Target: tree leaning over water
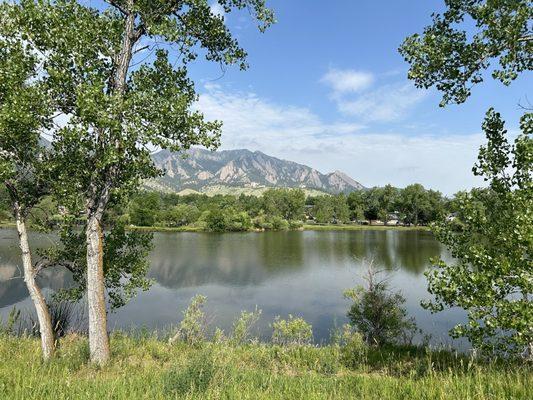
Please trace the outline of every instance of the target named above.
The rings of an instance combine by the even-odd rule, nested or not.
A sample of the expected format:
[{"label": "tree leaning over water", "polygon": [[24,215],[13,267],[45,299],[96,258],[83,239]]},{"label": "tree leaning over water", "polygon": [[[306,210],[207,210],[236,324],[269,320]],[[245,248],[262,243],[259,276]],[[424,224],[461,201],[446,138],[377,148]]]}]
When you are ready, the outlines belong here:
[{"label": "tree leaning over water", "polygon": [[[55,193],[72,214],[83,212],[86,219],[85,230],[90,353],[92,361],[103,365],[109,358],[109,348],[104,290],[104,249],[102,223],[106,210],[137,187],[143,179],[155,177],[159,172],[150,159],[151,148],[156,147],[179,151],[194,145],[216,148],[219,142],[220,122],[206,122],[200,112],[190,110],[197,97],[193,83],[188,79],[187,64],[196,59],[202,49],[207,60],[225,65],[238,64],[242,69],[246,68],[246,53],[232,36],[224,22],[224,17],[213,13],[206,0],[155,1],[118,0],[105,2],[100,9],[89,8],[76,1],[24,1],[10,4],[9,18],[16,22],[18,33],[45,59],[42,70],[55,85],[53,94],[58,109],[69,122],[54,131],[53,147],[59,156],[56,166]],[[222,0],[218,2],[228,13],[234,9],[248,9],[263,32],[273,21],[273,15],[262,0]]]}]

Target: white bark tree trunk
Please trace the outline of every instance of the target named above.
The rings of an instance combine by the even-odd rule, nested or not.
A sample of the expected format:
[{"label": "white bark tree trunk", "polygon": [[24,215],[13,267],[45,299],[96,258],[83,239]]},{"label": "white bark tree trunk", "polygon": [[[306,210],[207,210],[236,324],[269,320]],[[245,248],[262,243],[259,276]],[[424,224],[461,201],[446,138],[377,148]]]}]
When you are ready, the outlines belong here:
[{"label": "white bark tree trunk", "polygon": [[21,213],[18,205],[15,205],[15,213],[17,230],[19,238],[19,243],[22,255],[22,260],[24,275],[24,279],[30,295],[35,307],[39,325],[43,353],[43,357],[46,361],[53,355],[55,348],[55,342],[51,318],[48,306],[42,293],[35,280],[36,273],[32,261],[27,232],[25,220]]},{"label": "white bark tree trunk", "polygon": [[[87,296],[89,312],[89,338],[91,361],[100,364],[105,364],[110,357],[109,339],[107,329],[107,319],[105,299],[105,286],[103,266],[103,240],[100,220],[108,204],[116,167],[111,169],[105,178],[106,185],[103,190],[89,199],[88,214],[88,221],[86,231],[87,259]],[[115,59],[116,71],[111,83],[111,92],[121,95],[125,94],[127,74],[131,62],[133,46],[142,34],[142,30],[136,32],[135,27],[136,15],[133,10],[133,0],[127,0],[125,9],[126,13],[123,37],[120,51]],[[111,140],[117,152],[121,152],[121,141],[119,136]]]},{"label": "white bark tree trunk", "polygon": [[91,216],[88,221],[86,232],[87,256],[87,292],[89,323],[89,340],[91,361],[101,365],[105,364],[110,359],[110,351],[108,334],[107,329],[107,320],[105,298],[105,286],[103,266],[103,242],[101,226],[99,221],[96,217]]}]

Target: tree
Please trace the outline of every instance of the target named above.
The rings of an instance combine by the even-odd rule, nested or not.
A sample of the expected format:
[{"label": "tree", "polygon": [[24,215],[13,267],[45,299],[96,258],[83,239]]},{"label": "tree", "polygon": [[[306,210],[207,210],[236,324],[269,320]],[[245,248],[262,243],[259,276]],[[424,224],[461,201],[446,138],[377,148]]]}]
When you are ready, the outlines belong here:
[{"label": "tree", "polygon": [[197,221],[200,216],[200,212],[197,207],[193,205],[184,204],[180,204],[171,208],[163,214],[164,221],[167,225],[172,226],[182,226],[190,224]]},{"label": "tree", "polygon": [[263,194],[263,202],[265,211],[268,216],[279,216],[287,220],[301,220],[303,216],[305,207],[305,201],[306,199],[304,190],[298,189],[268,189]]},{"label": "tree", "polygon": [[440,219],[444,216],[445,206],[445,202],[443,197],[441,193],[437,191],[432,190],[428,190],[426,194],[427,198],[427,203],[428,207],[422,211],[422,219],[424,223],[429,223],[434,222]]},{"label": "tree", "polygon": [[398,190],[388,183],[385,187],[379,189],[378,194],[378,201],[379,205],[378,218],[382,220],[386,226],[388,221],[390,212],[394,211],[394,207],[397,201],[398,194]]},{"label": "tree", "polygon": [[379,202],[380,193],[379,188],[374,187],[368,191],[365,195],[365,205],[366,205],[364,213],[366,220],[367,218],[370,222],[379,218],[380,203]]},{"label": "tree", "polygon": [[345,194],[341,193],[332,197],[332,203],[335,220],[339,223],[344,223],[349,222],[350,212],[349,207],[348,209],[347,199]]},{"label": "tree", "polygon": [[456,200],[460,213],[457,221],[442,221],[434,227],[436,238],[447,246],[456,261],[448,264],[441,259],[435,260],[435,268],[426,273],[429,283],[429,292],[435,295],[435,301],[426,303],[426,307],[435,312],[447,307],[461,307],[468,311],[468,323],[456,326],[451,332],[454,337],[465,336],[478,348],[506,354],[516,354],[524,352],[533,359],[533,257],[533,114],[526,114],[521,121],[522,134],[517,137],[513,145],[508,143],[503,121],[498,113],[491,109],[487,114],[483,126],[488,142],[480,150],[477,163],[473,169],[474,175],[483,177],[489,184],[489,188],[460,194]]},{"label": "tree", "polygon": [[312,213],[316,221],[320,223],[330,223],[334,216],[334,210],[332,202],[332,197],[327,195],[322,196],[315,197],[314,205],[312,211]]},{"label": "tree", "polygon": [[[24,36],[35,52],[44,55],[43,71],[55,84],[54,96],[58,104],[58,110],[70,118],[65,126],[54,130],[54,149],[59,155],[56,184],[58,196],[72,214],[82,209],[86,217],[85,231],[87,280],[87,292],[89,307],[89,341],[92,361],[102,364],[109,359],[104,283],[102,220],[110,204],[127,195],[144,179],[154,177],[159,173],[151,161],[149,145],[176,151],[198,144],[211,148],[218,146],[220,127],[219,122],[205,122],[201,113],[190,109],[197,97],[192,83],[187,77],[186,64],[198,57],[198,48],[205,49],[207,59],[223,64],[236,64],[246,69],[246,53],[232,36],[224,22],[224,17],[214,14],[205,0],[162,1],[112,0],[98,9],[90,8],[72,0],[41,1],[24,0],[8,6],[8,17],[16,28],[11,34]],[[222,0],[218,2],[227,11],[248,8],[263,30],[273,22],[272,12],[265,7],[264,0]],[[149,58],[139,53],[147,46],[155,54]]]},{"label": "tree", "polygon": [[419,220],[423,212],[429,208],[429,204],[426,191],[421,184],[411,184],[402,190],[400,202],[401,205],[400,210],[405,216],[405,222],[414,224],[416,227],[419,223]]},{"label": "tree", "polygon": [[[438,224],[435,229],[437,237],[449,247],[458,261],[455,268],[449,267],[441,259],[430,275],[430,289],[437,297],[436,303],[427,305],[434,310],[442,309],[446,305],[459,305],[469,312],[469,323],[454,330],[454,335],[467,335],[478,347],[495,345],[494,349],[512,352],[523,346],[529,347],[529,357],[533,352],[531,341],[532,312],[529,298],[531,293],[531,238],[531,227],[531,113],[525,113],[521,120],[522,134],[511,147],[505,139],[504,125],[499,115],[490,108],[483,126],[488,138],[488,145],[481,148],[475,174],[484,176],[490,183],[489,189],[459,194],[453,204],[458,210],[458,221]],[[483,72],[490,67],[490,63],[497,60],[501,68],[492,71],[493,77],[508,85],[523,71],[530,71],[533,67],[533,37],[530,26],[533,10],[529,1],[448,0],[446,13],[434,16],[433,24],[426,28],[423,35],[414,35],[406,39],[399,50],[410,64],[409,77],[419,87],[428,88],[435,85],[443,94],[441,105],[464,102],[470,94],[472,86],[483,81]],[[472,32],[466,32],[466,24],[474,27]],[[523,296],[519,301],[514,298],[518,295]]]},{"label": "tree", "polygon": [[129,213],[130,221],[133,225],[140,226],[153,226],[158,218],[160,210],[160,197],[158,193],[154,192],[144,193],[133,200],[129,208]]},{"label": "tree", "polygon": [[477,0],[445,0],[447,8],[443,14],[433,14],[433,24],[425,28],[422,35],[415,34],[405,39],[399,50],[410,65],[408,77],[414,81],[417,87],[426,88],[434,86],[443,93],[442,106],[451,103],[462,103],[470,96],[472,86],[483,81],[483,73],[494,61],[498,61],[499,68],[492,71],[493,77],[508,86],[523,71],[527,71],[533,69],[533,36],[531,32],[531,22],[533,11],[530,0],[497,1]]},{"label": "tree", "polygon": [[46,361],[52,356],[55,346],[54,334],[49,309],[44,296],[36,281],[39,268],[34,264],[28,238],[27,221],[34,206],[39,203],[48,192],[47,178],[49,156],[40,143],[40,133],[50,126],[52,119],[51,102],[48,100],[46,82],[38,77],[39,71],[39,61],[37,56],[29,52],[22,38],[9,38],[4,35],[4,30],[11,28],[0,7],[0,179],[7,191],[11,211],[16,223],[22,260],[24,280],[36,310],[41,338],[43,357]]},{"label": "tree", "polygon": [[347,203],[350,211],[351,216],[353,220],[358,221],[365,219],[364,211],[365,213],[365,195],[364,191],[358,190],[359,191],[354,191],[349,194],[347,199]]},{"label": "tree", "polygon": [[288,220],[302,220],[304,215],[305,205],[306,196],[304,191],[300,189],[291,189],[289,190],[285,190],[285,197],[284,218]]}]

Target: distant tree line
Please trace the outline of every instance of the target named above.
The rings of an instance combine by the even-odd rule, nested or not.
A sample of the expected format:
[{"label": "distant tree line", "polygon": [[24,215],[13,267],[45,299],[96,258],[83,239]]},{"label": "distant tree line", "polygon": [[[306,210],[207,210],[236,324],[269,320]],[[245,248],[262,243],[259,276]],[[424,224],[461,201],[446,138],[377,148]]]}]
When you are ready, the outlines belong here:
[{"label": "distant tree line", "polygon": [[[403,189],[388,185],[367,190],[354,191],[349,194],[307,196],[302,189],[268,189],[260,196],[240,194],[240,196],[195,194],[183,195],[150,191],[143,191],[134,196],[126,205],[116,206],[108,211],[115,217],[120,217],[125,224],[144,227],[167,227],[171,228],[190,227],[199,230],[221,232],[225,231],[282,230],[301,228],[304,222],[312,222],[322,224],[345,224],[349,223],[376,224],[427,225],[455,211],[454,200],[450,200],[437,191],[425,189],[421,184],[412,184]],[[45,199],[32,215],[35,222],[45,219],[53,221],[53,216],[59,212],[51,199]],[[9,207],[5,195],[0,192],[0,219],[5,220],[9,218]]]},{"label": "distant tree line", "polygon": [[[323,224],[341,224],[354,223],[365,224],[380,223],[385,224],[426,225],[453,211],[453,202],[437,191],[427,190],[420,184],[414,184],[402,189],[389,185],[368,190],[355,191],[349,194],[307,196],[302,189],[268,189],[260,197],[252,195],[220,195],[210,196],[203,194],[182,195],[149,191],[139,192],[127,205],[113,208],[110,212],[127,224],[144,227],[189,227],[199,230],[219,232],[228,231],[276,230],[299,229],[307,221]],[[45,215],[49,218],[58,212],[52,201],[43,201],[39,210],[35,211],[34,220],[40,220]],[[0,193],[0,210],[6,210],[2,219],[8,219],[8,206],[5,202],[5,197]]]},{"label": "distant tree line", "polygon": [[450,212],[451,202],[439,192],[425,189],[421,184],[414,184],[401,189],[388,186],[353,192],[349,194],[307,196],[302,189],[268,189],[260,197],[242,194],[240,196],[222,195],[208,196],[204,194],[195,194],[183,195],[153,192],[143,192],[134,197],[126,208],[118,211],[126,223],[137,226],[158,227],[193,227],[199,230],[218,231],[278,230],[295,229],[302,227],[303,223],[310,220],[322,224],[371,223],[375,222],[414,225],[424,225],[435,221]]}]

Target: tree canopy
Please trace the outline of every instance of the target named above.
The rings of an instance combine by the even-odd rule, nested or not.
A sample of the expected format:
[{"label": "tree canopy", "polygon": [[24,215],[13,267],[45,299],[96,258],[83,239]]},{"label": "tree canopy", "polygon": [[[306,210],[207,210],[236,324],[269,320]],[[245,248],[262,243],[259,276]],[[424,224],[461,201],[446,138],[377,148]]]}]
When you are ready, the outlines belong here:
[{"label": "tree canopy", "polygon": [[483,127],[487,137],[487,144],[480,149],[478,161],[473,170],[475,175],[484,177],[490,187],[458,195],[456,200],[460,211],[456,219],[445,220],[436,224],[434,229],[437,239],[447,246],[456,261],[447,263],[440,259],[435,261],[436,268],[427,273],[430,293],[435,294],[435,300],[424,305],[433,311],[441,311],[445,306],[462,308],[468,311],[468,322],[453,328],[452,336],[466,336],[478,348],[506,354],[518,354],[525,351],[531,358],[533,349],[533,261],[531,253],[533,246],[533,114],[526,114],[521,121],[522,132],[511,145],[507,140],[504,123],[498,113],[491,109],[487,114]]},{"label": "tree canopy", "polygon": [[417,87],[424,88],[435,87],[444,94],[440,106],[452,103],[462,103],[470,96],[472,86],[483,81],[485,70],[498,63],[492,70],[493,77],[508,86],[523,71],[527,71],[533,69],[533,34],[531,24],[533,9],[529,0],[445,0],[446,9],[444,13],[432,15],[432,24],[426,27],[422,34],[415,34],[406,38],[399,50],[410,65],[408,77],[414,81]]}]

